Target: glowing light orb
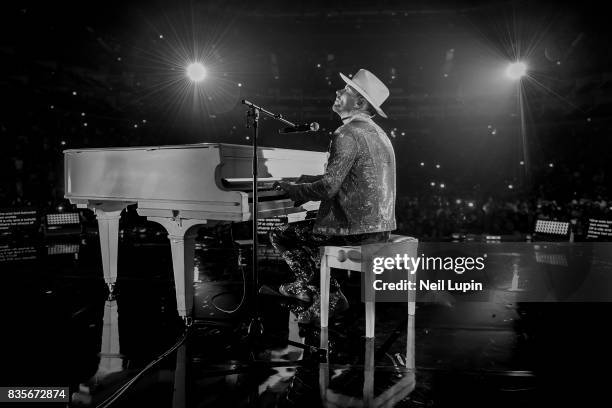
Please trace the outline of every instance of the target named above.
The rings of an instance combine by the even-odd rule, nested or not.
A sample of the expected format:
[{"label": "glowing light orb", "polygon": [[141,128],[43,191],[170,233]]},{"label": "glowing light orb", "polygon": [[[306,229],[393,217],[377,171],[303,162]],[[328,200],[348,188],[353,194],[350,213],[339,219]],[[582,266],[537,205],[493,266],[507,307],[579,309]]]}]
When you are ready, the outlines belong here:
[{"label": "glowing light orb", "polygon": [[527,69],[527,67],[525,63],[521,62],[514,62],[516,63],[511,63],[506,70],[506,74],[510,79],[517,80],[526,75]]},{"label": "glowing light orb", "polygon": [[203,64],[199,63],[200,62],[196,62],[189,65],[186,70],[187,75],[192,81],[196,82],[200,82],[205,79],[206,75],[207,75],[207,71]]}]

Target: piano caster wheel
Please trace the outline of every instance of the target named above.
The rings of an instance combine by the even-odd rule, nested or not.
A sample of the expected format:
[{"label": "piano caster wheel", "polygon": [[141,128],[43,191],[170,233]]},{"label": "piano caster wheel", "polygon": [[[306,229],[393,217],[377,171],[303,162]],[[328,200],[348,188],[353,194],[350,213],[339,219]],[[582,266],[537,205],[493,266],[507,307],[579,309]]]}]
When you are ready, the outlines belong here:
[{"label": "piano caster wheel", "polygon": [[193,318],[190,316],[183,316],[182,318],[184,323],[187,328],[192,326],[193,322]]}]

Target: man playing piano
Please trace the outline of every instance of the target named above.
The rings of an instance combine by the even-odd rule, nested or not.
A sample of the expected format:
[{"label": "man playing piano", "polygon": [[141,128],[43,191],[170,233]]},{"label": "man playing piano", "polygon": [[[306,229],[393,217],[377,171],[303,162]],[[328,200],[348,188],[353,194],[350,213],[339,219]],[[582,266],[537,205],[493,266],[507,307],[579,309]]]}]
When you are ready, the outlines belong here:
[{"label": "man playing piano", "polygon": [[[317,176],[301,176],[296,183],[279,182],[277,187],[285,190],[292,199],[298,202],[322,201],[314,224],[288,224],[270,234],[271,243],[287,262],[295,277],[294,281],[283,284],[278,288],[281,294],[310,303],[309,308],[302,307],[295,310],[299,321],[304,323],[319,319],[320,314],[319,291],[319,247],[326,245],[357,245],[387,241],[391,231],[396,228],[395,213],[395,158],[393,148],[387,135],[372,119],[376,114],[387,117],[380,107],[389,95],[389,90],[377,77],[365,69],[360,69],[351,79],[340,73],[347,86],[337,91],[332,110],[338,114],[343,123],[334,133],[330,146],[325,174]],[[347,309],[348,303],[338,284],[332,277],[330,299],[330,316]]]}]

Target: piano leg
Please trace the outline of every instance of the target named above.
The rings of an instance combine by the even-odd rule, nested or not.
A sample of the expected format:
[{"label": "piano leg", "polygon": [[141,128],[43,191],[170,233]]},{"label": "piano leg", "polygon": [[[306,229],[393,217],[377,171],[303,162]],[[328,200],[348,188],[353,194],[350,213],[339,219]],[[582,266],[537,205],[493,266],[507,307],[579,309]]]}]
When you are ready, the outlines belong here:
[{"label": "piano leg", "polygon": [[184,318],[191,316],[193,305],[193,301],[194,289],[193,285],[195,238],[195,234],[191,234],[187,236],[168,235],[171,246],[177,305],[177,310],[179,315]]},{"label": "piano leg", "polygon": [[198,225],[204,222],[201,220],[174,220],[169,218],[157,217],[147,217],[148,220],[156,222],[163,226],[168,232],[168,237],[170,241],[172,256],[178,314],[188,323],[191,321],[191,317],[193,305],[194,287],[194,262],[195,240]]},{"label": "piano leg", "polygon": [[112,211],[106,211],[99,209],[95,209],[95,214],[98,222],[102,261],[105,281],[109,288],[110,293],[113,293],[117,277],[118,237],[118,232],[120,215],[122,210]]}]

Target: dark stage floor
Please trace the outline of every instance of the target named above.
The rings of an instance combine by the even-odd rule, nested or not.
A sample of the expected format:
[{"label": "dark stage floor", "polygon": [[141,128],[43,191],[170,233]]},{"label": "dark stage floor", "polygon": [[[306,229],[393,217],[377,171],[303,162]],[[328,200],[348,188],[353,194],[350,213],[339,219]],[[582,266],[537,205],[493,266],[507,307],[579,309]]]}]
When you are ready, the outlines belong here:
[{"label": "dark stage floor", "polygon": [[[609,303],[520,303],[508,301],[503,290],[489,301],[453,302],[445,298],[418,304],[415,319],[408,319],[404,303],[377,303],[375,341],[365,340],[363,306],[359,299],[359,277],[338,272],[352,307],[332,323],[329,330],[329,363],[321,363],[316,351],[320,335],[317,325],[298,325],[284,303],[271,296],[259,297],[266,335],[255,344],[249,344],[242,334],[241,326],[253,305],[246,302],[237,313],[229,314],[215,308],[233,308],[240,299],[243,288],[235,250],[203,243],[196,250],[197,274],[194,323],[186,340],[173,353],[146,371],[112,406],[122,407],[337,406],[390,406],[427,407],[452,406],[540,406],[554,404],[581,406],[593,403],[606,389],[610,345],[607,324],[612,308]],[[124,236],[119,247],[119,275],[116,298],[109,297],[103,279],[97,236],[91,235],[84,239],[11,242],[2,245],[3,357],[1,385],[69,385],[74,406],[97,406],[159,356],[172,347],[183,335],[182,321],[177,317],[169,245],[162,240]],[[274,286],[288,274],[285,265],[266,260],[262,263],[261,280]],[[305,344],[305,349],[291,345],[288,341]]]}]

